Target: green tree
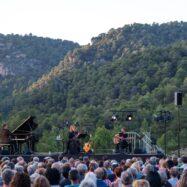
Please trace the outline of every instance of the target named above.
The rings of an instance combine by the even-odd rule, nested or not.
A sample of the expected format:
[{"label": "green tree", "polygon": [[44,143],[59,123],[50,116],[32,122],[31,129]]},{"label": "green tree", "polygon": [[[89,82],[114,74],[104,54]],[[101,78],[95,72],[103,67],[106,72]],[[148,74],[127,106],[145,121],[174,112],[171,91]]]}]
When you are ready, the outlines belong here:
[{"label": "green tree", "polygon": [[112,140],[113,136],[113,132],[112,134],[111,131],[106,129],[107,128],[101,127],[97,127],[99,128],[96,128],[95,132],[91,139],[92,141],[92,147],[95,153],[96,152],[103,152],[103,150],[107,150],[109,151],[113,148],[113,144]]}]

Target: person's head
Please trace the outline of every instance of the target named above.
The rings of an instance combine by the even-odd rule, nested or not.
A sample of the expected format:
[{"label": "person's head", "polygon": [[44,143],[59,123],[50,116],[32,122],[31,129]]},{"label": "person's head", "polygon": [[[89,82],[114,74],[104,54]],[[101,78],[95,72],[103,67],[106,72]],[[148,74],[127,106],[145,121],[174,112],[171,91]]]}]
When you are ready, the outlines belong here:
[{"label": "person's head", "polygon": [[180,178],[178,187],[186,187],[187,185],[187,172],[186,171],[184,172],[183,173]]},{"label": "person's head", "polygon": [[60,172],[55,168],[49,168],[48,170],[47,168],[46,175],[46,176],[49,181],[50,185],[55,185],[59,184],[60,178]]},{"label": "person's head", "polygon": [[77,167],[78,173],[81,175],[85,175],[85,174],[88,170],[88,168],[86,164],[80,163]]},{"label": "person's head", "polygon": [[133,177],[131,173],[127,171],[123,171],[121,174],[121,181],[123,185],[131,185],[133,181]]},{"label": "person's head", "polygon": [[104,173],[103,168],[99,167],[95,170],[95,172],[97,179],[102,179],[104,175]]},{"label": "person's head", "polygon": [[89,170],[92,172],[96,171],[95,170],[98,166],[99,165],[95,162],[90,162],[89,165]]},{"label": "person's head", "polygon": [[178,156],[174,155],[172,156],[172,160],[175,166],[176,165],[178,164]]},{"label": "person's head", "polygon": [[77,169],[73,169],[69,171],[69,179],[71,182],[71,183],[75,182],[73,183],[78,182],[79,178],[79,174]]},{"label": "person's head", "polygon": [[154,157],[150,157],[149,162],[151,165],[155,166],[157,163],[157,158],[153,156]]},{"label": "person's head", "polygon": [[24,173],[24,167],[20,165],[16,165],[15,168],[16,172],[20,173]]},{"label": "person's head", "polygon": [[12,179],[12,178],[14,175],[15,174],[13,170],[9,169],[5,169],[2,173],[2,179],[4,184],[9,185],[9,184]]},{"label": "person's head", "polygon": [[123,172],[123,168],[121,166],[117,166],[114,170],[114,174],[118,177],[120,177],[122,172]]},{"label": "person's head", "polygon": [[187,164],[187,156],[182,156],[182,163]]},{"label": "person's head", "polygon": [[52,168],[56,168],[61,174],[62,169],[61,165],[62,167],[62,163],[58,162],[54,162],[51,167]]},{"label": "person's head", "polygon": [[141,180],[135,180],[133,183],[133,187],[150,187],[150,185],[148,181],[144,179],[139,179]]},{"label": "person's head", "polygon": [[90,178],[86,178],[88,179],[84,179],[80,184],[80,187],[96,187],[96,182],[95,182]]},{"label": "person's head", "polygon": [[147,164],[143,169],[142,171],[144,176],[147,176],[150,171],[154,172],[152,171],[154,171],[154,166],[150,164]]},{"label": "person's head", "polygon": [[37,156],[33,157],[33,162],[39,162],[39,157],[35,157]]},{"label": "person's head", "polygon": [[76,126],[74,125],[70,125],[69,130],[71,132],[76,131]]},{"label": "person's head", "polygon": [[70,164],[68,163],[66,163],[62,165],[62,173],[63,177],[67,179],[69,175],[69,171],[71,170]]},{"label": "person's head", "polygon": [[50,187],[50,184],[47,178],[46,177],[41,175],[42,176],[37,177],[34,182],[33,185],[33,187]]},{"label": "person's head", "polygon": [[105,169],[106,167],[106,169],[110,168],[111,165],[109,160],[105,160],[107,161],[104,161],[103,165]]},{"label": "person's head", "polygon": [[94,181],[95,184],[97,179],[95,173],[91,172],[88,172],[85,176],[84,180],[85,178],[85,180],[90,179]]},{"label": "person's head", "polygon": [[136,178],[138,174],[138,172],[136,168],[135,167],[131,167],[126,170],[131,173],[134,179],[136,179]]},{"label": "person's head", "polygon": [[29,187],[31,186],[31,182],[30,178],[27,174],[23,173],[16,173],[12,178],[11,182],[10,183],[10,187]]},{"label": "person's head", "polygon": [[151,187],[161,187],[162,186],[161,183],[161,179],[158,173],[159,172],[154,171],[150,171],[146,177],[146,180],[148,180],[150,184]]},{"label": "person's head", "polygon": [[177,167],[172,167],[170,170],[170,176],[176,178],[178,176],[179,172]]},{"label": "person's head", "polygon": [[124,133],[126,132],[126,128],[121,128],[121,132]]},{"label": "person's head", "polygon": [[166,167],[169,171],[173,166],[174,168],[174,162],[170,159],[166,161]]},{"label": "person's head", "polygon": [[141,167],[139,162],[137,161],[135,162],[130,166],[136,168],[138,172],[141,170]]}]

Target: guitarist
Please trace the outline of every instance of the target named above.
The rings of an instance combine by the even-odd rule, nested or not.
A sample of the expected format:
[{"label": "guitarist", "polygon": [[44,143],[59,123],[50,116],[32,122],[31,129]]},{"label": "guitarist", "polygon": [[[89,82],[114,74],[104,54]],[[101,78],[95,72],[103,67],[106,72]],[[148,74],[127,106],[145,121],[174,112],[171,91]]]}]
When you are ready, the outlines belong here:
[{"label": "guitarist", "polygon": [[128,134],[127,136],[126,129],[127,128],[122,128],[120,133],[119,133],[114,136],[114,140],[115,148],[116,153],[120,153],[118,152],[124,153],[125,149],[127,149],[128,145],[127,139],[126,141]]}]

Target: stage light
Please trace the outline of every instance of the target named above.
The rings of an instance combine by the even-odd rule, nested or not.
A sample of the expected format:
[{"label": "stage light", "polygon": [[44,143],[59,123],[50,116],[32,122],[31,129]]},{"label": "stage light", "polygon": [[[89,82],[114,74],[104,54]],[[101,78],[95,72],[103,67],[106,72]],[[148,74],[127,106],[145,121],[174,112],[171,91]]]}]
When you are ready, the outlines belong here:
[{"label": "stage light", "polygon": [[133,117],[132,114],[128,114],[126,117],[126,121],[132,121]]},{"label": "stage light", "polygon": [[116,115],[112,115],[111,120],[112,121],[116,121],[117,120],[117,116]]}]

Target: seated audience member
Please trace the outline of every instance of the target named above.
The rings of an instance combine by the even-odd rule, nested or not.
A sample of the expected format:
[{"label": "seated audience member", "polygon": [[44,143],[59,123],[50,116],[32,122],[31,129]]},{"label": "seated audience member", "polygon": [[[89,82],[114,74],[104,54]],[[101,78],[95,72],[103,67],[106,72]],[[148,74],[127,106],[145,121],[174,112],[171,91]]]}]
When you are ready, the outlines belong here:
[{"label": "seated audience member", "polygon": [[114,187],[118,187],[121,182],[120,176],[121,178],[121,172],[122,174],[123,170],[121,166],[117,166],[114,170],[115,178],[114,183],[113,181],[111,186]]},{"label": "seated audience member", "polygon": [[97,180],[96,183],[97,183],[97,187],[107,187],[107,185],[103,180],[104,173],[103,168],[100,167],[96,169],[95,172]]},{"label": "seated audience member", "polygon": [[148,181],[144,179],[139,179],[141,180],[135,180],[133,183],[133,187],[150,187],[150,185]]},{"label": "seated audience member", "polygon": [[46,170],[46,176],[49,181],[49,182],[51,186],[52,187],[53,186],[57,187],[55,186],[59,186],[60,178],[60,172],[55,168],[50,168]]},{"label": "seated audience member", "polygon": [[64,163],[62,166],[62,177],[64,178],[61,179],[59,185],[60,183],[60,187],[64,187],[64,186],[72,184],[71,183],[71,181],[69,179],[69,172],[71,169],[70,164],[68,163]]},{"label": "seated audience member", "polygon": [[49,182],[47,178],[46,177],[41,175],[42,176],[37,177],[34,182],[32,187],[51,187]]},{"label": "seated audience member", "polygon": [[80,187],[97,187],[96,184],[96,179],[97,181],[96,176],[93,172],[90,172],[86,174],[84,180],[80,183]]},{"label": "seated audience member", "polygon": [[150,171],[145,178],[145,179],[149,181],[151,187],[161,187],[162,186],[161,183],[161,179],[158,173],[159,172],[154,171]]},{"label": "seated audience member", "polygon": [[71,182],[71,184],[69,185],[64,186],[67,187],[79,187],[79,174],[77,169],[74,169],[70,170],[69,174],[69,178]]},{"label": "seated audience member", "polygon": [[98,165],[96,161],[94,160],[92,160],[89,164],[89,172],[94,172],[98,167]]},{"label": "seated audience member", "polygon": [[78,163],[77,170],[79,174],[79,182],[80,182],[84,179],[85,175],[88,170],[88,168],[86,164],[80,163],[79,165]]},{"label": "seated audience member", "polygon": [[111,164],[109,160],[105,160],[107,161],[104,161],[103,165],[106,170],[107,174],[107,176],[113,173],[111,169]]},{"label": "seated audience member", "polygon": [[145,165],[145,166],[142,171],[143,173],[144,178],[150,173],[148,172],[152,172],[150,171],[154,172],[154,166],[150,164],[149,164]]},{"label": "seated audience member", "polygon": [[31,187],[31,183],[30,178],[27,174],[23,173],[19,173],[17,172],[13,177],[10,183],[9,187]]},{"label": "seated audience member", "polygon": [[177,187],[187,187],[187,170],[185,170],[181,176],[176,186]]},{"label": "seated audience member", "polygon": [[83,181],[80,183],[80,187],[97,187],[96,184],[97,183],[93,183],[95,182],[90,178],[88,179],[81,180]]},{"label": "seated audience member", "polygon": [[178,174],[179,176],[178,168],[176,167],[172,167],[170,170],[170,179],[167,181],[173,186],[171,187],[176,187],[176,185],[178,181]]},{"label": "seated audience member", "polygon": [[[102,180],[103,178],[103,181],[108,185],[106,186],[111,186],[111,182],[108,178],[106,169],[104,168],[103,167],[104,174]],[[110,173],[109,175],[111,175]]]},{"label": "seated audience member", "polygon": [[121,183],[123,187],[132,187],[133,179],[133,177],[131,173],[127,171],[123,171],[121,175]]},{"label": "seated audience member", "polygon": [[97,180],[96,175],[96,174],[92,172],[88,172],[85,176],[84,180],[85,179],[89,178],[87,179],[91,178],[94,182],[95,184]]},{"label": "seated audience member", "polygon": [[187,156],[182,156],[181,160],[182,158],[182,166],[181,164],[180,169],[184,170],[183,171],[187,169]]},{"label": "seated audience member", "polygon": [[172,158],[172,160],[174,164],[174,166],[177,166],[178,164],[178,157],[175,155],[173,155]]},{"label": "seated audience member", "polygon": [[160,175],[162,187],[172,187],[170,183],[168,182],[168,178],[166,172],[162,172],[158,171],[159,175]]},{"label": "seated audience member", "polygon": [[9,169],[5,169],[2,173],[3,187],[9,187],[9,184],[12,179],[14,175],[15,174],[13,170]]}]

